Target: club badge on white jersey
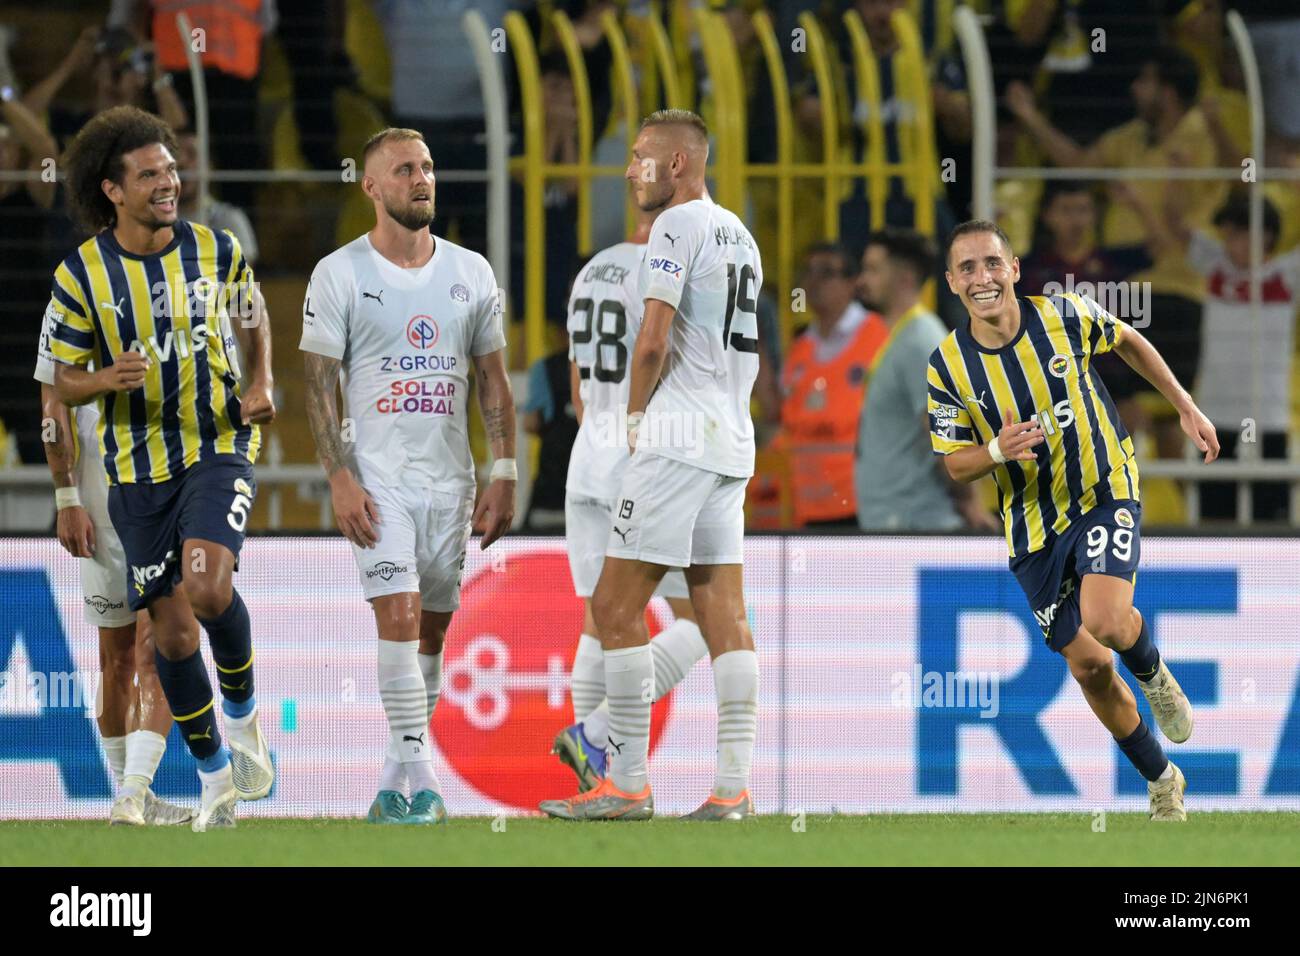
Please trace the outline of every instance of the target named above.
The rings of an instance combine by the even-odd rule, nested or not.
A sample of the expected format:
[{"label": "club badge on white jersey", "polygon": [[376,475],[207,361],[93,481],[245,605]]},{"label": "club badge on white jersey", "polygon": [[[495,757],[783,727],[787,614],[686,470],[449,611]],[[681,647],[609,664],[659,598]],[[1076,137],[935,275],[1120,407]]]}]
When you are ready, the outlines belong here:
[{"label": "club badge on white jersey", "polygon": [[471,359],[505,348],[500,295],[491,268],[483,256],[438,237],[432,259],[419,269],[403,269],[384,258],[364,235],[321,260],[313,271],[304,304],[301,349],[341,360],[347,417],[353,420],[356,458],[363,482],[430,488],[471,498],[476,484],[466,422]]}]

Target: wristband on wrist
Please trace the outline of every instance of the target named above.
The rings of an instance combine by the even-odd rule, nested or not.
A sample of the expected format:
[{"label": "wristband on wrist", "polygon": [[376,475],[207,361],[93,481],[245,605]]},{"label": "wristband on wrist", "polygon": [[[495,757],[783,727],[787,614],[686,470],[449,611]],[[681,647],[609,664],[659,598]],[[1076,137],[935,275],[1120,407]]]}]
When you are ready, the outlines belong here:
[{"label": "wristband on wrist", "polygon": [[1000,450],[998,439],[996,435],[987,447],[989,452],[994,462],[1000,464],[1007,462],[1009,458]]},{"label": "wristband on wrist", "polygon": [[517,466],[516,459],[512,458],[495,459],[490,472],[490,480],[494,481],[499,480],[504,480],[517,481]]},{"label": "wristband on wrist", "polygon": [[69,507],[80,507],[82,503],[79,496],[79,489],[75,486],[68,487],[55,488],[55,498],[57,510],[62,510]]}]

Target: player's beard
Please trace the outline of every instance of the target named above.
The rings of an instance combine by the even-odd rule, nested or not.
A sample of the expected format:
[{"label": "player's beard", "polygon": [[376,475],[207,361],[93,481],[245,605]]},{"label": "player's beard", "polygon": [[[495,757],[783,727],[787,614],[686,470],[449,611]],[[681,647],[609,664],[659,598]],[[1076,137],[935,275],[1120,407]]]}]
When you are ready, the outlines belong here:
[{"label": "player's beard", "polygon": [[408,230],[415,231],[422,229],[427,229],[434,219],[435,213],[434,205],[431,200],[427,212],[410,205],[403,207],[397,207],[386,201],[384,206],[388,215],[396,222]]}]

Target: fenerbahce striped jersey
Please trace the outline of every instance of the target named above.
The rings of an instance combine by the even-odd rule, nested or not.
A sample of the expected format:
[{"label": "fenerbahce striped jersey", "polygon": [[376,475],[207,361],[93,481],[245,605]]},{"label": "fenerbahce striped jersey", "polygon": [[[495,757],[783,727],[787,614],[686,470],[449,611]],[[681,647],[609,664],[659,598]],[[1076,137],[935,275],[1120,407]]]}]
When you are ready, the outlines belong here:
[{"label": "fenerbahce striped jersey", "polygon": [[171,244],[153,255],[139,256],[123,250],[108,229],[86,241],[57,267],[44,325],[51,359],[67,365],[105,367],[124,351],[141,351],[150,361],[143,387],[127,392],[109,392],[99,397],[99,440],[109,484],[154,483],[170,480],[198,460],[219,454],[236,454],[255,462],[260,443],[259,427],[242,423],[231,316],[251,315],[253,276],[236,239],[229,232],[217,233],[199,224],[177,220]]},{"label": "fenerbahce striped jersey", "polygon": [[1132,442],[1091,359],[1116,347],[1126,327],[1089,297],[1072,294],[1020,298],[1020,329],[1013,341],[996,350],[977,344],[966,325],[949,334],[930,358],[928,373],[928,412],[933,451],[945,455],[975,444],[987,444],[1000,432],[1008,408],[1017,423],[1038,419],[1045,435],[1033,461],[1011,461],[994,469],[1009,554],[1014,557],[1041,549],[1079,517],[1106,500],[1139,500],[1139,475]]}]

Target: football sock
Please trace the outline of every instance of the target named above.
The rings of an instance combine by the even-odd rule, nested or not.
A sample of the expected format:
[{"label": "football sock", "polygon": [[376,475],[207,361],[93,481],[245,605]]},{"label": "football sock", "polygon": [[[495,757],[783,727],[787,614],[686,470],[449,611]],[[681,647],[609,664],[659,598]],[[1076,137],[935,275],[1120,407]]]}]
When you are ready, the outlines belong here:
[{"label": "football sock", "polygon": [[1125,755],[1144,778],[1149,781],[1155,781],[1161,778],[1169,766],[1169,762],[1157,737],[1151,733],[1145,721],[1140,721],[1139,725],[1129,736],[1117,741],[1119,746]]},{"label": "football sock", "polygon": [[[426,717],[425,726],[429,727],[440,696],[442,680],[443,651],[433,655],[419,653],[417,657],[425,688]],[[430,759],[425,765],[428,769],[427,777],[421,774],[421,786],[413,788],[412,792],[421,789],[431,789],[437,792],[441,792],[440,784],[433,769],[431,748],[429,748]],[[432,744],[431,735],[428,739]]]},{"label": "football sock", "polygon": [[413,792],[431,787],[432,775],[428,742],[425,682],[418,663],[418,641],[399,642],[380,640],[378,644],[378,682],[380,695],[390,730],[390,742],[406,772]]},{"label": "football sock", "polygon": [[718,709],[717,741],[718,747],[714,795],[722,799],[734,799],[747,789],[756,737],[759,673],[756,653],[751,650],[736,650],[719,655],[713,662]]},{"label": "football sock", "polygon": [[[708,653],[698,626],[692,621],[680,619],[652,639],[650,646],[654,663],[655,701],[659,700],[681,681],[699,659]],[[583,735],[590,746],[599,749],[606,749],[609,730],[609,704],[603,699],[582,719]],[[601,693],[604,693],[603,653],[602,651]],[[577,711],[577,698],[575,689],[575,714]],[[577,660],[573,671],[577,674]],[[583,651],[580,644],[579,655]]]},{"label": "football sock", "polygon": [[124,780],[125,787],[143,789],[150,787],[158,766],[166,749],[166,738],[155,732],[141,729],[133,732],[126,737]]},{"label": "football sock", "polygon": [[204,803],[208,802],[215,793],[223,792],[233,787],[233,773],[228,759],[225,764],[210,770],[200,768],[198,772],[202,787],[201,799]]},{"label": "football sock", "polygon": [[[441,690],[443,651],[433,655],[419,653],[417,657],[424,682],[427,716],[426,727],[431,720],[439,698]],[[401,792],[406,788],[407,775],[396,747],[390,742],[385,755],[385,762],[381,772],[380,789]],[[430,771],[433,781],[432,789],[440,793],[440,785],[430,763]]]},{"label": "football sock", "polygon": [[607,753],[609,757],[609,775],[615,787],[627,793],[639,793],[646,787],[648,780],[647,763],[654,674],[654,659],[649,645],[604,651],[605,680],[609,705],[609,723]]},{"label": "football sock", "polygon": [[115,783],[120,787],[122,783],[126,764],[127,736],[101,738],[106,758]]},{"label": "football sock", "polygon": [[[596,637],[584,633],[580,637],[571,672],[571,696],[575,721],[585,721],[586,717],[599,706],[605,695],[604,653],[600,642]],[[603,747],[603,736],[600,742]]]},{"label": "football sock", "polygon": [[1127,650],[1119,652],[1119,656],[1126,667],[1139,681],[1148,682],[1154,678],[1159,669],[1160,655],[1149,633],[1145,617],[1143,617],[1140,631],[1137,641]]},{"label": "football sock", "polygon": [[190,751],[203,768],[217,770],[227,758],[221,745],[222,739],[216,724],[213,694],[208,674],[199,651],[195,650],[189,657],[173,661],[168,660],[160,652],[154,651],[158,677],[169,707]]},{"label": "football sock", "polygon": [[699,626],[693,621],[678,618],[667,628],[653,638],[650,645],[654,658],[655,700],[659,700],[684,679],[694,665],[708,653]]},{"label": "football sock", "polygon": [[[235,704],[249,702],[253,696],[253,655],[250,620],[247,609],[238,592],[233,590],[231,604],[216,618],[199,621],[207,633],[218,673],[220,690],[225,701]],[[223,708],[229,716],[242,716],[227,708]]]},{"label": "football sock", "polygon": [[607,700],[602,699],[599,705],[582,720],[582,733],[588,744],[594,748],[604,750],[607,746],[609,731],[609,705]]}]

